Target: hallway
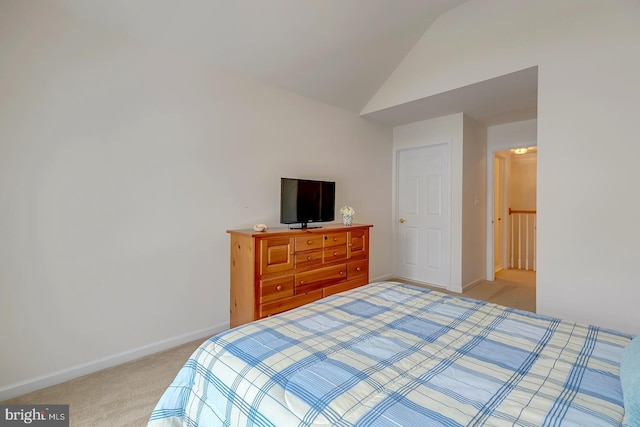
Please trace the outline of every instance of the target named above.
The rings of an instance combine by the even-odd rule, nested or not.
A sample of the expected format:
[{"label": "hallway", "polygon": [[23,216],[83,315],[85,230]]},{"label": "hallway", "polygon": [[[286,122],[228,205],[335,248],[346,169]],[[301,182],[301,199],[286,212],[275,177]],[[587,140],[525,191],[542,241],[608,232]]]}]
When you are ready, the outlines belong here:
[{"label": "hallway", "polygon": [[[523,310],[532,312],[536,312],[536,272],[531,270],[524,270],[510,269],[496,272],[495,281],[484,281],[462,293],[463,297],[472,298]],[[445,293],[456,295],[461,295],[443,289],[401,279],[392,279],[398,281],[424,287]]]},{"label": "hallway", "polygon": [[521,270],[511,269],[509,270],[502,270],[496,273],[496,281],[485,281],[463,292],[463,296],[477,299],[532,312],[536,312],[536,272],[531,270]]}]

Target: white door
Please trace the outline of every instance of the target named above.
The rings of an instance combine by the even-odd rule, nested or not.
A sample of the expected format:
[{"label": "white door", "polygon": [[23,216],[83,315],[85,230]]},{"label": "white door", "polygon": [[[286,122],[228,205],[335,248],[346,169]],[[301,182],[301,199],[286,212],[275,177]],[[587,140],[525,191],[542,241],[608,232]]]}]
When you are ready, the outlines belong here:
[{"label": "white door", "polygon": [[450,144],[440,144],[398,151],[398,235],[398,276],[410,280],[446,287],[450,285],[451,219],[451,186]]}]

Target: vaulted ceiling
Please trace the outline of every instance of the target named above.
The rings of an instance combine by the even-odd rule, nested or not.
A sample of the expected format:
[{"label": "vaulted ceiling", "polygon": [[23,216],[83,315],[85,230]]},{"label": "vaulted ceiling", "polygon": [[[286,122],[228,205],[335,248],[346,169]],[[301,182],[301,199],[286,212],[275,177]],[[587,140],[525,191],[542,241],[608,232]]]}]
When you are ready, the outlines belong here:
[{"label": "vaulted ceiling", "polygon": [[[462,4],[467,0],[155,0],[49,0],[55,4],[82,19],[111,29],[143,42],[193,55],[217,67],[354,112],[359,113],[417,41],[440,15]],[[410,112],[384,112],[371,118],[394,124],[407,122],[408,118],[442,115],[449,112],[437,108],[443,99],[426,99],[419,105],[409,108]],[[474,108],[483,104],[475,97]],[[454,107],[460,108],[459,96]]]}]

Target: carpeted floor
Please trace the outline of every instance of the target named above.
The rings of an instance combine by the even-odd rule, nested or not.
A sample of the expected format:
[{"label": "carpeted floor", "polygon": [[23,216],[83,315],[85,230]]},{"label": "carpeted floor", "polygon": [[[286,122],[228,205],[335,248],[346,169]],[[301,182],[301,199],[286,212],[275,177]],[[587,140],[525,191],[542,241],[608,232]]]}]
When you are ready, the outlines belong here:
[{"label": "carpeted floor", "polygon": [[[180,368],[200,343],[207,339],[205,338],[184,345],[50,387],[2,402],[8,404],[70,404],[70,427],[108,427],[145,426],[150,414],[164,390],[172,381]],[[535,311],[535,271],[507,270],[498,273],[494,282],[483,282],[464,292],[463,296],[487,301],[529,311]]]},{"label": "carpeted floor", "polygon": [[519,270],[502,270],[496,274],[496,280],[492,282],[486,281],[464,292],[464,296],[524,310],[532,312],[536,312],[536,273],[533,271]]},{"label": "carpeted floor", "polygon": [[84,427],[95,426],[113,427],[136,426],[145,426],[150,414],[163,392],[175,377],[179,369],[193,352],[206,338],[104,370],[2,402],[6,404],[70,404],[69,411],[70,426]]},{"label": "carpeted floor", "polygon": [[[462,296],[477,299],[527,311],[536,312],[536,272],[524,270],[502,270],[496,273],[495,281],[484,281],[463,292]],[[458,295],[440,288],[404,280],[402,279],[392,279],[399,281],[424,287],[446,293]]]}]

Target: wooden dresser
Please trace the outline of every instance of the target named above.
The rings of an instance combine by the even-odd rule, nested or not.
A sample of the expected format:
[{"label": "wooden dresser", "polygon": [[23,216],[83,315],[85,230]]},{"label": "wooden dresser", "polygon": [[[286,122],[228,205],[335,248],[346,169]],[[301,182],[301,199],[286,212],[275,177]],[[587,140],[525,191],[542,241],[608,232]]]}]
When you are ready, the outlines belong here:
[{"label": "wooden dresser", "polygon": [[233,327],[297,307],[327,296],[369,283],[369,230],[373,225],[354,225],[347,227],[340,225],[326,225],[321,228],[297,230],[291,230],[286,228],[270,229],[266,232],[256,232],[252,230],[228,230],[230,237],[230,326]]}]

